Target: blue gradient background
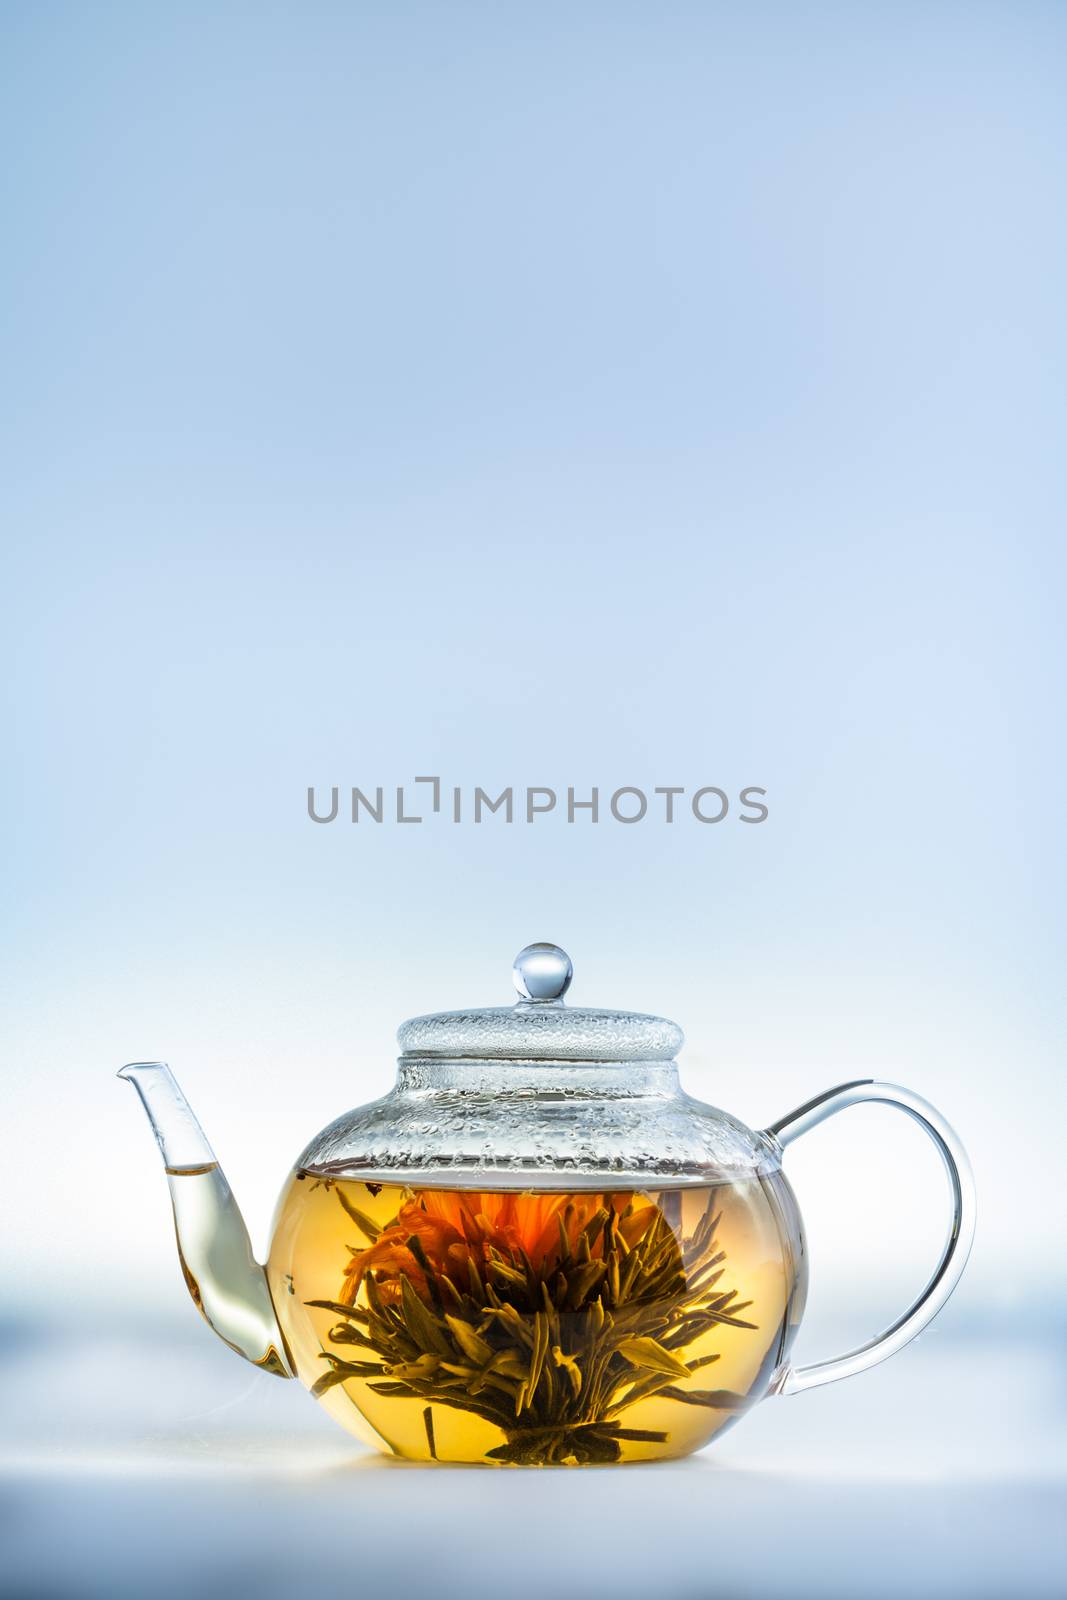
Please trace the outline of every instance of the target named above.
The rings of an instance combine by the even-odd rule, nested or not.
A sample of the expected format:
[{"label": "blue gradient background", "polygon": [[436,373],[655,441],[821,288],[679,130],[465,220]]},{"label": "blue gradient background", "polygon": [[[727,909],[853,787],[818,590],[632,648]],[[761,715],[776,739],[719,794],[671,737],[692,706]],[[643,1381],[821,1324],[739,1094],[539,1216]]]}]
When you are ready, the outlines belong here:
[{"label": "blue gradient background", "polygon": [[[1066,12],[1056,4],[839,6],[17,5],[2,7],[4,485],[9,539],[2,605],[5,709],[5,1316],[47,1322],[59,1283],[103,1327],[136,1313],[187,1326],[154,1149],[113,1069],[129,1058],[169,1058],[219,1150],[260,1246],[286,1166],[320,1124],[388,1086],[396,1023],[415,1010],[508,1000],[511,955],[529,939],[557,939],[576,960],[575,1000],[665,1012],[687,1028],[686,1086],[759,1126],[840,1078],[881,1075],[912,1085],[945,1110],[972,1151],[983,1211],[971,1272],[938,1326],[944,1341],[1028,1336],[1036,1363],[1061,1339],[1064,896],[1062,793]],[[933,1156],[905,1119],[860,1109],[805,1140],[790,1161],[814,1242],[815,1286],[800,1356],[816,1357],[895,1314],[936,1258],[946,1200]],[[432,772],[462,786],[764,785],[772,812],[765,827],[584,823],[315,827],[305,816],[306,786],[398,784]],[[906,1356],[848,1394],[909,1428]]]}]

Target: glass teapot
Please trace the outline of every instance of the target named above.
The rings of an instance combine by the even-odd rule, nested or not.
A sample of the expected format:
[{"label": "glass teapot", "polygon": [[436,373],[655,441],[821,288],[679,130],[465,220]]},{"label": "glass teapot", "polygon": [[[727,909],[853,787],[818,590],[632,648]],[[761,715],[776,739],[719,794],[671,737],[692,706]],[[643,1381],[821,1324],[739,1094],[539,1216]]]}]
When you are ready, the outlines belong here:
[{"label": "glass teapot", "polygon": [[[931,1106],[905,1089],[865,1079],[834,1087],[760,1132],[682,1092],[675,1059],[684,1037],[675,1023],[652,1015],[565,1006],[572,962],[556,945],[534,944],[515,960],[516,1005],[418,1016],[401,1026],[398,1080],[386,1097],[342,1116],[312,1140],[297,1161],[278,1202],[267,1265],[256,1263],[240,1212],[210,1147],[165,1063],[129,1064],[119,1073],[137,1088],[164,1155],[185,1282],[204,1318],[229,1345],[268,1372],[299,1377],[342,1426],[387,1453],[408,1459],[466,1463],[585,1464],[678,1457],[701,1447],[768,1395],[792,1394],[867,1369],[903,1347],[942,1307],[963,1271],[973,1235],[975,1203],[967,1157],[952,1130]],[[930,1134],[947,1168],[953,1201],[949,1235],[938,1267],[917,1301],[884,1334],[838,1358],[796,1368],[789,1359],[806,1296],[807,1263],[801,1215],[781,1163],[787,1145],[824,1119],[863,1100],[898,1106]]]}]

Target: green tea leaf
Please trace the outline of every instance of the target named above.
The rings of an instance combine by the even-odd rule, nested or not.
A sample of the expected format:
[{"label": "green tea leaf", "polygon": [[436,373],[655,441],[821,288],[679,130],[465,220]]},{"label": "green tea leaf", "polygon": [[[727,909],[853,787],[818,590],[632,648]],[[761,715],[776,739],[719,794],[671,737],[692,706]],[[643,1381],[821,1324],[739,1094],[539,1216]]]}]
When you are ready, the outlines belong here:
[{"label": "green tea leaf", "polygon": [[310,1392],[317,1399],[334,1387],[346,1381],[348,1375],[343,1372],[331,1370],[321,1376],[312,1386]]},{"label": "green tea leaf", "polygon": [[469,1324],[454,1316],[446,1314],[445,1321],[455,1340],[465,1355],[479,1367],[493,1359],[493,1349]]},{"label": "green tea leaf", "polygon": [[376,1242],[382,1231],[381,1227],[371,1218],[352,1204],[345,1194],[342,1188],[338,1187],[336,1191],[339,1202],[346,1213],[358,1226],[372,1244]]},{"label": "green tea leaf", "polygon": [[369,1320],[367,1311],[360,1307],[330,1300],[311,1300],[304,1303],[309,1307],[328,1310],[339,1316],[348,1318],[358,1322],[365,1323]]},{"label": "green tea leaf", "polygon": [[580,1367],[574,1358],[564,1353],[560,1347],[557,1345],[552,1347],[551,1354],[555,1365],[564,1369],[575,1397],[580,1395],[582,1384],[582,1375]]},{"label": "green tea leaf", "polygon": [[438,1320],[423,1303],[406,1277],[401,1277],[400,1283],[404,1320],[408,1329],[421,1349],[436,1352],[446,1357],[451,1354],[449,1342]]},{"label": "green tea leaf", "polygon": [[672,1387],[660,1390],[660,1397],[694,1405],[729,1411],[742,1410],[748,1403],[747,1397],[726,1390],[704,1391],[685,1391]]},{"label": "green tea leaf", "polygon": [[689,1377],[689,1370],[685,1364],[653,1338],[647,1336],[626,1338],[618,1347],[619,1353],[634,1366],[680,1377]]}]

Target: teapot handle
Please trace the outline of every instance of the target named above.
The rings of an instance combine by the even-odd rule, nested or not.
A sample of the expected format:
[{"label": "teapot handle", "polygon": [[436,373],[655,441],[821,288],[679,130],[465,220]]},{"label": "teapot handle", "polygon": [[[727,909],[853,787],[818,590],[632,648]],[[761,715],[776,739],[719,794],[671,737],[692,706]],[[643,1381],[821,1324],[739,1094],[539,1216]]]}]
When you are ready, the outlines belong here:
[{"label": "teapot handle", "polygon": [[963,1271],[973,1240],[976,1211],[975,1185],[965,1150],[951,1127],[927,1101],[897,1085],[863,1079],[835,1087],[793,1111],[765,1130],[765,1136],[782,1149],[833,1114],[856,1104],[872,1101],[899,1107],[921,1125],[937,1147],[949,1177],[952,1199],[952,1216],[947,1240],[938,1265],[925,1288],[904,1314],[877,1337],[839,1357],[801,1367],[784,1366],[775,1376],[769,1393],[794,1394],[867,1370],[899,1351],[925,1328],[949,1298]]}]

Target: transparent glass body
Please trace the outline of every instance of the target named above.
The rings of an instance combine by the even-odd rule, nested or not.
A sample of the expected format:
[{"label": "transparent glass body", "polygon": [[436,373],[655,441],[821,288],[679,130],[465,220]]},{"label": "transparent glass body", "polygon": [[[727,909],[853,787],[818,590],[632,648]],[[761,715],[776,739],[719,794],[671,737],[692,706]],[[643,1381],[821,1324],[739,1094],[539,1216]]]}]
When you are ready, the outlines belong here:
[{"label": "transparent glass body", "polygon": [[788,1355],[805,1297],[806,1263],[798,1208],[771,1144],[681,1094],[673,1064],[484,1063],[403,1061],[396,1090],[383,1101],[339,1120],[305,1151],[280,1198],[268,1264],[269,1285],[297,1374],[343,1426],[377,1446],[409,1459],[544,1464],[643,1460],[686,1454],[738,1419],[767,1389]]}]

